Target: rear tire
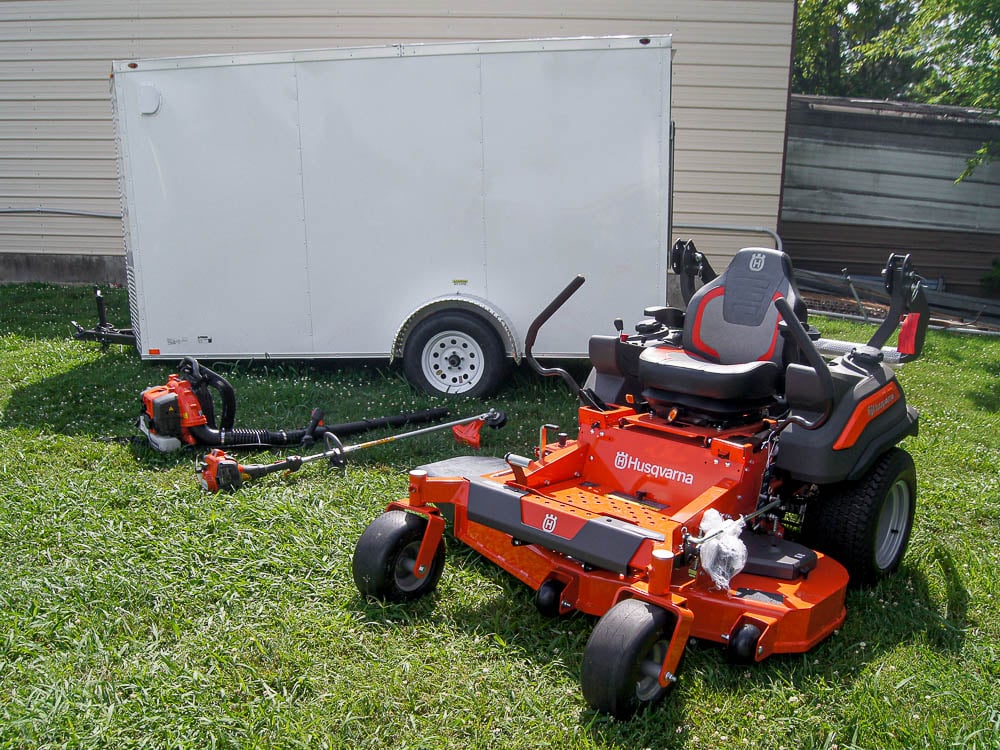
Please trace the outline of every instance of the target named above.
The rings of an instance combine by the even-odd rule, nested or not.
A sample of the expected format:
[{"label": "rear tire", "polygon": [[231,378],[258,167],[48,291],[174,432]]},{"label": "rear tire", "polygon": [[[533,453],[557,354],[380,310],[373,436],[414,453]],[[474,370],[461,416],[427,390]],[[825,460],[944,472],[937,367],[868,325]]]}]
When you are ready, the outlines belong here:
[{"label": "rear tire", "polygon": [[584,697],[593,708],[621,720],[629,719],[638,711],[660,700],[671,688],[659,685],[658,676],[668,650],[674,622],[672,616],[664,609],[636,599],[626,599],[613,606],[597,623],[584,651],[581,681]]},{"label": "rear tire", "polygon": [[859,480],[822,488],[819,497],[809,503],[803,523],[802,535],[811,546],[831,556],[847,568],[852,586],[870,585],[894,572],[903,558],[912,530],[916,500],[916,473],[912,457],[902,449],[892,448],[881,456]]},{"label": "rear tire", "polygon": [[400,510],[384,512],[369,525],[358,540],[352,562],[353,577],[360,593],[364,596],[392,602],[412,601],[435,590],[443,570],[445,559],[445,550],[443,541],[438,545],[429,570],[423,577],[417,577],[414,570],[417,557],[428,523],[423,517]]},{"label": "rear tire", "polygon": [[462,311],[447,311],[434,314],[420,322],[406,338],[403,353],[404,372],[409,381],[431,395],[459,395],[478,397],[489,395],[496,389],[506,374],[508,362],[503,344],[493,328],[479,316]]}]

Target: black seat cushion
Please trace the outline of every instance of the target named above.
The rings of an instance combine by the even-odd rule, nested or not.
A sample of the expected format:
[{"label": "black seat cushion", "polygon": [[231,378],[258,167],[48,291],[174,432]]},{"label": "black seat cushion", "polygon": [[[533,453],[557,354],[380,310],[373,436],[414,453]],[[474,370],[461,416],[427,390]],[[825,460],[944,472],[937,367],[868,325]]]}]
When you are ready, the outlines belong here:
[{"label": "black seat cushion", "polygon": [[774,398],[781,370],[777,363],[767,360],[725,365],[703,359],[677,348],[669,347],[646,348],[640,357],[639,374],[644,387],[669,392],[725,401],[738,401],[754,402]]}]

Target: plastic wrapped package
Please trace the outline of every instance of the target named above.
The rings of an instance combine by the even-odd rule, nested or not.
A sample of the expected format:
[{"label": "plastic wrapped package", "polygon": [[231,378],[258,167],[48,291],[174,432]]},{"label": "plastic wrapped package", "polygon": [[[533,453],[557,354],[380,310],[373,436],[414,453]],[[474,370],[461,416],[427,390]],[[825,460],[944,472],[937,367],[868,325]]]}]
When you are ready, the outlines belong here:
[{"label": "plastic wrapped package", "polygon": [[704,541],[700,546],[699,554],[702,566],[719,588],[728,589],[731,579],[743,569],[747,561],[747,547],[739,537],[744,527],[743,519],[725,519],[716,509],[709,509],[704,513],[699,532]]}]

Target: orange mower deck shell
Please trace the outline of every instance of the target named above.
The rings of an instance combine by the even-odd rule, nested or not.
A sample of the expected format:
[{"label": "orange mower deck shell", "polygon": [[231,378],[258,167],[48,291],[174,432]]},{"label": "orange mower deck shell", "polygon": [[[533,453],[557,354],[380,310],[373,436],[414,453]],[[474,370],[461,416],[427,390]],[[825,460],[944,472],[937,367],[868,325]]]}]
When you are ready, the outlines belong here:
[{"label": "orange mower deck shell", "polygon": [[[576,441],[548,445],[525,467],[513,466],[480,476],[429,476],[426,471],[412,471],[408,498],[388,506],[421,514],[431,520],[416,565],[428,566],[444,529],[444,516],[452,521],[454,536],[537,591],[548,580],[562,584],[559,611],[579,610],[599,617],[624,598],[639,598],[673,613],[676,623],[660,682],[672,680],[688,637],[724,643],[745,623],[761,630],[754,659],[758,661],[774,653],[805,652],[830,635],[844,620],[848,572],[834,559],[816,552],[816,565],[805,575],[789,580],[741,572],[732,579],[728,590],[719,590],[705,571],[685,561],[685,535],[697,536],[703,514],[711,507],[732,518],[755,511],[767,456],[755,434],[767,432],[764,423],[727,431],[669,424],[664,420],[626,408],[603,411],[580,408],[580,433]],[[589,548],[584,538],[609,539],[618,552]]]}]

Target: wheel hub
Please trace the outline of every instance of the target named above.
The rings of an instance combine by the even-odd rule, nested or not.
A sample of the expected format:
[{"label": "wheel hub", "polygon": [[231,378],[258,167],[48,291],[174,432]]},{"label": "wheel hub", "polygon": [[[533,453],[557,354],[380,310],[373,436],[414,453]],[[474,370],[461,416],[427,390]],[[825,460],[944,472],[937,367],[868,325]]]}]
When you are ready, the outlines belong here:
[{"label": "wheel hub", "polygon": [[439,333],[431,338],[424,347],[421,363],[424,374],[428,381],[444,392],[455,393],[462,393],[474,387],[482,377],[484,354],[480,344],[470,335],[461,331],[452,330]]}]

